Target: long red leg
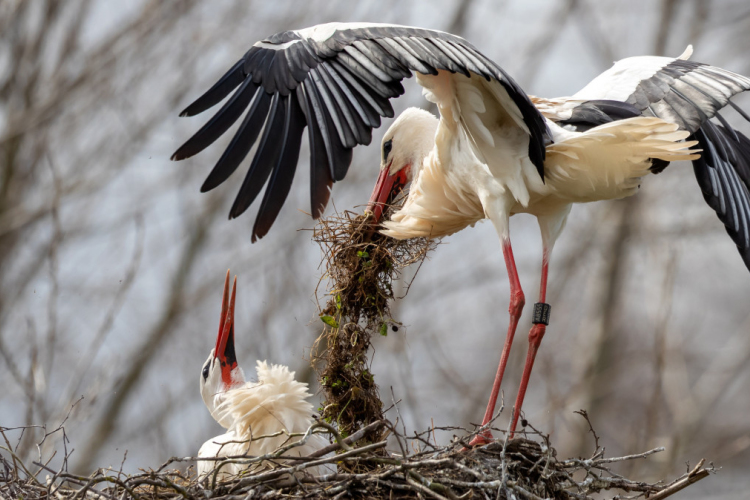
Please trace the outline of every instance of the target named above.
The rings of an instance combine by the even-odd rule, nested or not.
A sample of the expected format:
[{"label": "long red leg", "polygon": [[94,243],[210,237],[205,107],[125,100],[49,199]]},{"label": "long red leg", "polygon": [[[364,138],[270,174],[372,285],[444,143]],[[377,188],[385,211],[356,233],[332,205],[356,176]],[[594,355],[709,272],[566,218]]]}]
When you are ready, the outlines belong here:
[{"label": "long red leg", "polygon": [[[483,426],[490,422],[493,417],[503,377],[516,329],[525,303],[525,299],[518,276],[510,239],[503,241],[502,247],[510,283],[510,303],[509,307],[510,319],[509,325],[498,368],[485,414],[482,422]],[[474,437],[470,443],[472,445],[479,445],[487,443],[492,437],[491,431],[487,430],[481,434]]]},{"label": "long red leg", "polygon": [[539,299],[542,308],[546,308],[544,318],[534,319],[535,323],[532,327],[529,334],[529,349],[527,356],[519,390],[514,407],[513,418],[510,437],[513,437],[524,399],[531,372],[540,344],[545,333],[549,315],[549,306],[545,304],[547,283],[548,267],[548,261],[549,257],[547,252],[544,252]]}]

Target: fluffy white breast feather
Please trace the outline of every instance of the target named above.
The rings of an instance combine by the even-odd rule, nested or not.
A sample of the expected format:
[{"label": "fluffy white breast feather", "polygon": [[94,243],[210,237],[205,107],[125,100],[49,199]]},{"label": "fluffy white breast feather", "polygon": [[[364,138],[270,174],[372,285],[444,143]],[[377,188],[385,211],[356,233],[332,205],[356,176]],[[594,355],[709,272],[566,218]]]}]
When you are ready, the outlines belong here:
[{"label": "fluffy white breast feather", "polygon": [[[217,410],[228,419],[232,421],[228,433],[208,441],[202,446],[199,456],[233,456],[237,455],[258,456],[273,452],[282,446],[301,439],[301,437],[289,437],[288,433],[305,433],[314,422],[312,417],[313,406],[307,399],[311,396],[306,383],[295,381],[294,374],[286,366],[269,364],[265,361],[257,361],[257,382],[249,382],[242,386],[227,392],[224,401]],[[310,436],[305,444],[291,449],[284,454],[304,456],[327,445],[327,440],[316,434]],[[244,464],[230,463],[222,467],[221,476],[236,475],[245,470],[256,470],[262,468],[271,468],[272,464],[264,462],[249,468]],[[198,466],[199,475],[203,475],[214,469],[215,461],[199,461]],[[307,472],[319,473],[322,471],[306,468]],[[273,437],[263,437],[280,432],[280,435]]]},{"label": "fluffy white breast feather", "polygon": [[[312,423],[313,405],[307,400],[310,396],[307,384],[295,380],[294,375],[286,366],[273,364],[269,365],[266,361],[257,361],[257,369],[258,382],[248,384],[228,393],[225,401],[220,409],[229,414],[234,423],[230,428],[235,434],[249,438],[272,434],[282,430],[289,432],[305,432]],[[288,436],[281,436],[259,440],[256,448],[259,454],[271,452],[288,441]]]},{"label": "fluffy white breast feather", "polygon": [[384,229],[383,234],[400,239],[415,237],[439,237],[454,233],[483,218],[484,213],[478,198],[471,189],[466,189],[456,172],[458,164],[478,164],[464,137],[463,147],[451,139],[453,131],[447,131],[445,125],[429,112],[416,108],[409,108],[403,112],[391,127],[385,137],[393,137],[393,153],[394,163],[412,165],[413,179],[406,198],[401,208],[392,214],[391,218],[383,223]]}]

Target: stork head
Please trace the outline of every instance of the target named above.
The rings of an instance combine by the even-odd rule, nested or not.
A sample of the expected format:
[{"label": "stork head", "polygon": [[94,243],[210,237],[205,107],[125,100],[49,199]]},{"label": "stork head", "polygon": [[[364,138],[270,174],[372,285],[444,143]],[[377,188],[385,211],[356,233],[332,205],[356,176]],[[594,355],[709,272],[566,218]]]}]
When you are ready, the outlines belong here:
[{"label": "stork head", "polygon": [[381,148],[381,156],[380,173],[370,199],[367,210],[373,213],[373,222],[378,224],[386,207],[394,202],[398,196],[404,189],[417,175],[423,160],[434,146],[435,142],[435,135],[439,120],[432,114],[419,108],[407,108],[393,123],[383,137]]},{"label": "stork head", "polygon": [[211,351],[207,360],[202,367],[200,382],[200,393],[211,414],[215,416],[215,411],[223,399],[223,394],[227,391],[244,383],[244,374],[237,364],[234,341],[234,316],[236,292],[236,276],[234,280],[230,300],[229,293],[229,271],[227,271],[224,287],[220,322],[218,334],[215,346]]}]

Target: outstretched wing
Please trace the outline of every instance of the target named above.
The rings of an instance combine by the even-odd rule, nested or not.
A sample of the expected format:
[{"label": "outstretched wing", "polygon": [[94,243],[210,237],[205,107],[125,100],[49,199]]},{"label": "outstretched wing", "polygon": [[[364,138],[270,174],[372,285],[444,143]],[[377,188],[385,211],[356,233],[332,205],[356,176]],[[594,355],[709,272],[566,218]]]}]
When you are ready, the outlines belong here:
[{"label": "outstretched wing", "polygon": [[706,121],[692,137],[699,141],[699,145],[703,150],[701,158],[693,161],[694,171],[705,200],[723,222],[728,233],[736,244],[746,266],[750,269],[750,140],[740,132],[735,130],[725,122],[723,126]]},{"label": "outstretched wing", "polygon": [[[746,265],[750,270],[750,140],[730,126],[717,111],[729,104],[750,122],[750,117],[730,100],[734,95],[750,89],[750,78],[719,68],[687,60],[693,49],[689,47],[679,58],[652,57],[633,57],[619,61],[570,98],[541,102],[542,110],[547,116],[563,125],[582,130],[607,122],[637,115],[655,116],[676,124],[693,134],[689,139],[698,140],[698,147],[703,150],[701,158],[693,161],[694,171],[705,200],[717,214],[735,243]],[[662,163],[653,165],[656,173],[667,164]],[[721,125],[710,120],[715,117]]]},{"label": "outstretched wing", "polygon": [[268,232],[288,195],[295,172],[304,128],[308,127],[311,173],[310,188],[312,216],[318,218],[328,202],[331,184],[345,177],[352,158],[352,148],[359,144],[370,144],[372,129],[380,126],[380,118],[394,116],[389,99],[403,94],[402,79],[410,77],[413,72],[434,75],[443,70],[468,76],[475,74],[500,83],[511,99],[512,113],[523,117],[529,137],[529,156],[542,176],[547,129],[541,116],[518,85],[497,65],[460,37],[442,32],[395,25],[351,23],[331,23],[301,30],[279,33],[257,43],[211,88],[183,111],[181,116],[193,116],[213,106],[235,91],[216,114],[171,157],[175,161],[195,155],[214,142],[247,111],[235,135],[200,189],[205,192],[224,182],[236,169],[257,141],[257,148],[230,212],[230,219],[239,216],[250,206],[268,180],[251,239],[261,238]]}]

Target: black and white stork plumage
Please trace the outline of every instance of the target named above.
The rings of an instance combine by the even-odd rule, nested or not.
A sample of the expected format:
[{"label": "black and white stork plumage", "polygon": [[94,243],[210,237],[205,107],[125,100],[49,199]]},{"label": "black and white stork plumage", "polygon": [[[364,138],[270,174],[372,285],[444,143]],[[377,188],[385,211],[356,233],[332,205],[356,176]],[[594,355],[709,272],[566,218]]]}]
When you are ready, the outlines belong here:
[{"label": "black and white stork plumage", "polygon": [[[702,151],[700,158],[693,160],[694,171],[705,200],[717,214],[735,243],[746,266],[750,269],[750,140],[727,123],[718,111],[728,104],[749,122],[750,116],[730,100],[734,95],[750,89],[750,79],[723,69],[688,60],[693,50],[691,45],[677,58],[655,57],[633,57],[621,60],[571,97],[548,100],[532,98],[545,116],[573,130],[585,130],[593,126],[633,116],[655,116],[679,125],[680,129],[690,132]],[[658,174],[665,166],[654,165],[654,171]],[[719,123],[710,121],[715,116]]]},{"label": "black and white stork plumage", "polygon": [[[303,132],[307,125],[310,157],[312,216],[319,217],[327,203],[332,183],[343,179],[351,162],[353,146],[370,143],[372,129],[380,125],[380,117],[394,116],[388,100],[405,92],[400,82],[414,72],[426,98],[438,106],[440,118],[419,109],[406,109],[391,126],[383,138],[380,173],[368,207],[377,223],[385,206],[410,183],[403,205],[383,223],[383,233],[397,238],[446,236],[488,217],[501,240],[511,288],[510,323],[483,424],[491,421],[514,334],[525,302],[513,256],[508,225],[510,215],[528,212],[538,217],[544,247],[539,302],[535,305],[529,350],[515,407],[512,428],[516,425],[536,353],[549,320],[549,306],[545,303],[548,263],[553,246],[564,226],[572,204],[628,196],[636,192],[642,177],[677,160],[692,159],[705,197],[722,219],[750,267],[747,222],[750,218],[748,196],[750,153],[747,139],[723,122],[716,126],[708,120],[737,93],[750,88],[749,79],[721,69],[673,58],[642,57],[623,60],[570,99],[530,99],[504,71],[462,38],[443,32],[393,25],[353,23],[333,23],[280,33],[257,43],[210,89],[181,114],[188,117],[204,111],[234,92],[219,111],[172,156],[176,160],[191,157],[212,143],[247,111],[231,142],[204,183],[203,192],[215,188],[233,173],[257,141],[257,148],[230,213],[231,219],[246,211],[268,181],[253,230],[252,241],[267,234],[289,192],[298,159]],[[705,151],[702,157],[689,148],[697,144]],[[485,442],[489,432],[474,441]]]}]

